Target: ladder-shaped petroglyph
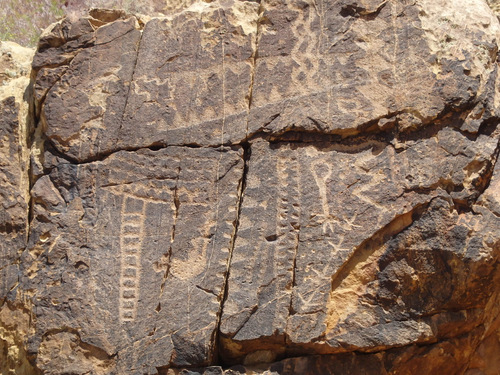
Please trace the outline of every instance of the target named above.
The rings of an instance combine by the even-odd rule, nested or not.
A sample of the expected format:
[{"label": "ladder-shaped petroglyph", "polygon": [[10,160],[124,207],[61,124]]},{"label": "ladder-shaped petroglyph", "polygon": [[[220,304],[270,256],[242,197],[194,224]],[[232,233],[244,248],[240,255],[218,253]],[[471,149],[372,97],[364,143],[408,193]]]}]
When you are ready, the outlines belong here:
[{"label": "ladder-shaped petroglyph", "polygon": [[123,322],[132,321],[136,318],[139,295],[141,250],[144,233],[144,226],[146,215],[146,201],[140,198],[124,193],[123,198],[121,217],[120,239],[121,259],[120,290],[120,320]]},{"label": "ladder-shaped petroglyph", "polygon": [[[171,246],[171,231],[175,230],[174,221],[168,219],[162,220],[162,216],[170,214],[176,215],[174,191],[177,177],[173,176],[159,181],[149,180],[148,185],[143,178],[129,183],[102,187],[113,196],[114,201],[121,203],[115,207],[114,213],[118,214],[120,218],[117,229],[117,233],[109,233],[114,237],[119,237],[119,242],[120,251],[116,260],[120,265],[120,272],[118,288],[118,295],[119,319],[121,323],[134,321],[140,308],[139,303],[141,299],[141,283],[143,268],[145,264],[144,259],[148,259],[152,252],[160,251],[156,246],[166,247],[167,240]],[[156,272],[166,267],[164,264],[156,265]],[[152,184],[158,188],[154,191],[149,188]],[[151,218],[157,217],[156,221]]]},{"label": "ladder-shaped petroglyph", "polygon": [[300,213],[300,175],[299,164],[296,159],[282,158],[278,158],[277,163],[278,187],[278,193],[277,222],[278,226],[277,231],[277,251],[279,255],[290,246],[290,242],[294,244],[295,250],[298,245],[299,217]]}]

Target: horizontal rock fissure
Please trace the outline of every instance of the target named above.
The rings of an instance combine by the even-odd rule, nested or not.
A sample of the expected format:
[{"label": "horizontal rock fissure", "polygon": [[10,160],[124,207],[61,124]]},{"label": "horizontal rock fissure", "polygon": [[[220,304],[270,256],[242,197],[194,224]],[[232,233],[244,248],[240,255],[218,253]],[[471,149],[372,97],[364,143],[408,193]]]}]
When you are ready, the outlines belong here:
[{"label": "horizontal rock fissure", "polygon": [[[344,356],[354,354],[357,356],[370,356],[382,354],[383,355],[387,354],[407,348],[414,347],[431,347],[457,339],[468,337],[468,332],[467,332],[428,341],[424,341],[417,343],[413,343],[402,345],[396,345],[374,350],[368,350],[356,349],[341,351],[337,353],[314,354],[306,353],[296,353],[292,354],[288,353],[280,357],[274,362],[263,362],[254,364],[249,366],[243,363],[234,363],[228,364],[222,360],[211,364],[211,367],[219,367],[225,370],[244,368],[248,370],[254,368],[260,369],[260,371],[267,366],[274,366],[278,363],[291,359],[314,358],[337,358],[337,356]],[[182,366],[181,368],[189,369],[197,371],[203,371],[208,367],[192,366]],[[165,367],[160,374],[166,374],[168,369],[169,368],[174,368],[176,367]],[[474,309],[467,309],[465,310],[458,310],[458,312],[466,312]],[[480,324],[476,327],[482,326]]]},{"label": "horizontal rock fissure", "polygon": [[[145,149],[156,151],[171,147],[204,148],[220,150],[224,151],[229,148],[241,146],[245,144],[249,144],[253,141],[260,139],[266,140],[271,144],[293,144],[306,146],[312,145],[320,149],[335,149],[335,147],[342,147],[337,150],[341,152],[354,153],[363,151],[373,148],[381,148],[389,146],[394,147],[398,153],[404,150],[398,149],[390,142],[394,139],[403,142],[410,139],[414,141],[433,137],[441,130],[448,127],[461,134],[464,134],[458,130],[456,124],[443,124],[431,126],[432,130],[428,128],[421,129],[408,133],[402,135],[393,129],[389,131],[376,131],[368,134],[364,133],[347,137],[342,137],[341,135],[310,131],[296,131],[292,130],[286,131],[278,135],[265,132],[258,132],[253,134],[241,142],[209,145],[203,145],[190,143],[184,144],[155,142],[147,146],[129,147],[124,147],[105,153],[101,153],[85,160],[77,160],[58,150],[54,143],[49,139],[44,140],[50,145],[50,149],[52,153],[62,158],[75,165],[82,165],[98,161],[103,161],[110,156],[119,152],[133,152]],[[477,133],[474,140],[482,133]]]},{"label": "horizontal rock fissure", "polygon": [[202,149],[200,148],[212,149],[219,152],[225,152],[229,150],[233,147],[239,147],[244,143],[236,144],[225,144],[221,145],[205,146],[194,144],[167,144],[159,142],[156,142],[147,146],[129,147],[125,147],[111,151],[107,153],[102,153],[91,158],[81,161],[75,159],[58,150],[50,139],[45,139],[47,150],[55,156],[59,157],[65,160],[70,164],[75,165],[84,165],[96,162],[101,162],[113,155],[122,152],[136,152],[142,150],[158,151],[173,147],[192,149]]}]

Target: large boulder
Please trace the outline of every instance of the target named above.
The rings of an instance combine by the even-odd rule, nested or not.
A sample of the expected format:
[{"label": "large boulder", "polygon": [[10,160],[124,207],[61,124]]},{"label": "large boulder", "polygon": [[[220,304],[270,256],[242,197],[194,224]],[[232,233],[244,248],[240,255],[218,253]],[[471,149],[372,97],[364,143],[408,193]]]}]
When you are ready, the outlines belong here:
[{"label": "large boulder", "polygon": [[[5,163],[6,198],[14,200],[5,217],[5,262],[0,301],[4,317],[22,316],[0,326],[0,337],[14,337],[13,330],[23,328],[28,342],[16,338],[15,346],[33,373],[60,374],[231,374],[248,371],[270,374],[390,374],[441,373],[496,374],[500,352],[500,163],[500,95],[497,57],[500,23],[484,0],[353,1],[218,0],[180,2],[168,16],[151,18],[97,8],[78,21],[61,20],[42,36],[32,66],[32,110],[27,117],[35,127],[24,126],[25,140],[11,135],[1,141],[20,152],[3,151],[13,162]],[[1,131],[15,127],[15,102],[5,102]],[[30,174],[25,166],[31,148]]]}]

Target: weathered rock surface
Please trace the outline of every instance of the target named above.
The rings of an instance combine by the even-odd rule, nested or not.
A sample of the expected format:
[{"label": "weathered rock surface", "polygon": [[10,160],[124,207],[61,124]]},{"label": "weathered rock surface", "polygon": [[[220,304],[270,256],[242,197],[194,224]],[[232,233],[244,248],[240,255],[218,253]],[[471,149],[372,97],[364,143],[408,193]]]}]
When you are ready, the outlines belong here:
[{"label": "weathered rock surface", "polygon": [[5,374],[9,371],[28,372],[31,367],[27,359],[26,349],[27,337],[30,331],[29,322],[29,312],[25,305],[26,300],[20,296],[16,296],[15,290],[19,283],[20,257],[26,246],[28,231],[29,180],[28,176],[29,160],[29,151],[27,145],[27,138],[30,95],[27,89],[34,50],[21,47],[11,42],[0,42],[0,200],[1,204],[0,219],[0,372]]},{"label": "weathered rock surface", "polygon": [[[495,261],[491,253],[499,241],[498,218],[489,211],[481,221],[476,216],[461,214],[462,220],[473,224],[448,224],[439,233],[424,233],[427,226],[438,232],[438,225],[452,219],[446,217],[430,218],[438,202],[448,207],[440,211],[466,210],[461,203],[475,200],[490,159],[496,157],[498,140],[481,136],[474,142],[454,130],[445,127],[430,138],[407,142],[405,151],[374,143],[348,146],[280,144],[257,143],[253,145],[228,287],[229,291],[222,318],[221,333],[231,338],[226,347],[233,356],[243,355],[254,346],[253,340],[268,337],[271,352],[303,350],[324,353],[371,347],[397,346],[436,339],[431,323],[419,318],[444,309],[443,301],[464,308],[470,294],[480,296],[495,274]],[[475,282],[467,281],[469,272],[476,275],[473,264],[484,267],[486,280],[478,284],[476,292],[471,290]],[[482,251],[491,262],[470,262],[469,258],[482,257]],[[397,233],[418,232],[404,240]],[[450,262],[454,263],[453,271],[445,272]],[[436,285],[437,274],[445,278]],[[455,298],[464,298],[461,302],[451,302]],[[426,282],[427,273],[435,276]],[[489,245],[481,243],[487,236]],[[431,239],[448,236],[446,240]],[[468,287],[458,287],[463,281]]]},{"label": "weathered rock surface", "polygon": [[[52,355],[54,350],[62,350],[57,335],[64,335],[64,340],[78,341],[102,351],[101,356],[119,354],[119,361],[111,360],[97,365],[116,369],[120,374],[135,368],[142,373],[171,362],[179,366],[195,363],[208,364],[213,354],[213,342],[224,284],[224,280],[239,201],[238,188],[242,178],[243,164],[241,151],[168,147],[158,151],[118,152],[102,161],[79,165],[62,163],[35,183],[31,193],[35,201],[29,249],[38,256],[33,260],[26,284],[42,293],[37,294],[37,323],[41,335],[32,337],[32,345],[44,348],[40,369],[48,371],[61,365],[61,371],[83,371],[80,362],[59,354],[57,359]],[[29,264],[31,259],[25,259],[23,264]],[[54,317],[54,308],[59,312]]]},{"label": "weathered rock surface", "polygon": [[[410,374],[421,373],[498,374],[500,351],[500,163],[500,96],[497,58],[500,23],[484,1],[280,1],[222,1],[194,1],[164,17],[148,20],[121,12],[95,10],[77,22],[61,21],[43,35],[33,60],[33,112],[20,112],[14,98],[1,103],[2,240],[0,314],[0,348],[9,347],[5,372],[26,366],[25,372],[53,374],[232,374],[246,372],[273,374]],[[23,116],[36,123],[33,132]],[[31,148],[31,168],[26,171]]]},{"label": "weathered rock surface", "polygon": [[26,141],[26,120],[28,116],[28,106],[29,98],[24,95],[29,81],[30,65],[33,54],[33,50],[22,48],[13,43],[3,42],[0,45],[0,68],[2,72],[0,76],[0,122],[0,175],[2,186],[0,193],[2,204],[2,213],[0,217],[0,230],[3,240],[0,244],[0,267],[3,273],[0,279],[0,291],[2,296],[6,295],[17,281],[17,272],[10,272],[19,265],[11,263],[10,255],[16,254],[25,247],[27,231],[27,211],[29,196]]}]

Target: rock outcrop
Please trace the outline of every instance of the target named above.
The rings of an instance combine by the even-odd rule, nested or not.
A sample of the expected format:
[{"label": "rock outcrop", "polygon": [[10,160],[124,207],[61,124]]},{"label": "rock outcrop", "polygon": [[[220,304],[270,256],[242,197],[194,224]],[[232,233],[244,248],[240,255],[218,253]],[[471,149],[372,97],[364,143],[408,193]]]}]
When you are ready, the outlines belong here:
[{"label": "rock outcrop", "polygon": [[31,84],[23,77],[15,96],[2,95],[0,166],[4,212],[1,217],[0,370],[50,374],[233,374],[240,373],[285,374],[498,374],[500,351],[500,162],[500,97],[498,63],[499,22],[484,0],[350,1],[219,0],[190,2],[183,10],[152,20],[122,12],[95,9],[79,21],[62,20],[42,36],[32,63]]},{"label": "rock outcrop", "polygon": [[30,152],[27,146],[28,127],[32,126],[30,120],[33,116],[29,104],[32,100],[28,86],[34,50],[22,47],[10,42],[0,42],[0,187],[0,196],[2,207],[0,213],[0,373],[29,373],[32,368],[29,363],[26,350],[27,338],[32,332],[30,325],[31,306],[28,291],[17,292],[23,267],[21,263],[21,254],[26,249],[28,233],[28,210],[30,198],[29,187],[29,158]]}]

